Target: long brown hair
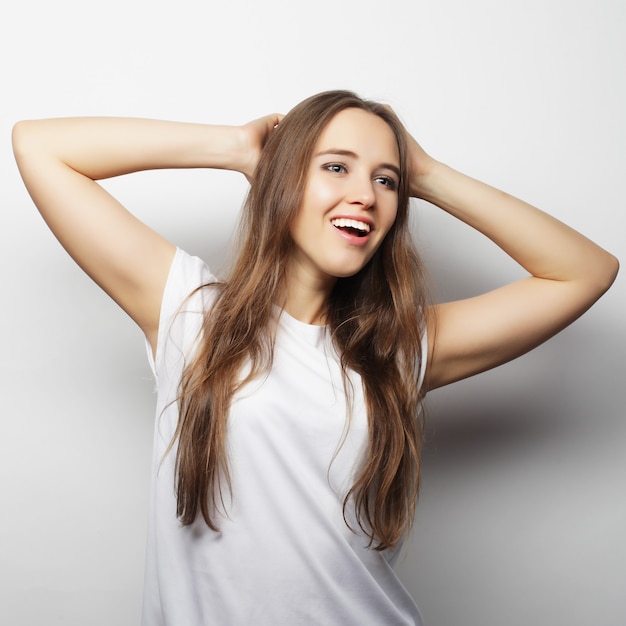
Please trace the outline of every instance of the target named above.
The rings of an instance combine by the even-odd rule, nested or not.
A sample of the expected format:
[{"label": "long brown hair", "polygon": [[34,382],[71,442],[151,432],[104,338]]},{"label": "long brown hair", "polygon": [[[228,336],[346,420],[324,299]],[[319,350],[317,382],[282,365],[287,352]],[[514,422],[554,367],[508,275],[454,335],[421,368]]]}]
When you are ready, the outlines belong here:
[{"label": "long brown hair", "polygon": [[[409,189],[407,151],[403,127],[391,109],[346,91],[332,91],[315,95],[300,103],[286,115],[265,145],[242,213],[239,254],[227,280],[219,284],[215,304],[205,316],[200,345],[192,361],[185,368],[180,385],[176,467],[177,514],[184,525],[192,524],[200,513],[210,528],[218,531],[216,516],[225,506],[224,489],[231,490],[226,444],[226,427],[232,395],[247,382],[270,369],[273,356],[273,312],[285,284],[286,269],[293,247],[289,227],[302,201],[310,158],[321,132],[340,110],[355,107],[380,116],[394,132],[398,145],[401,173],[396,221],[370,262],[357,275],[337,280],[327,305],[327,327],[339,352],[344,373],[350,369],[361,375],[367,406],[369,430],[369,450],[352,488],[345,496],[343,512],[352,501],[358,524],[378,550],[394,546],[411,525],[418,492],[422,431],[417,373],[422,361],[421,339],[424,331],[421,316],[425,303],[423,271],[408,229]],[[248,377],[241,379],[243,365],[250,366]]]}]

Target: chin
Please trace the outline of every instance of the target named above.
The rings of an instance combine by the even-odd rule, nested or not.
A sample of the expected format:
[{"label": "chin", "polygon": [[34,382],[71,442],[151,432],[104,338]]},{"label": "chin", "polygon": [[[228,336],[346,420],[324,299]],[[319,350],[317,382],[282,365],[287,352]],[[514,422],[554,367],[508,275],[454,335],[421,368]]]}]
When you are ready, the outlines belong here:
[{"label": "chin", "polygon": [[348,278],[352,277],[359,273],[366,265],[359,265],[358,267],[346,268],[345,266],[339,270],[333,271],[330,273],[333,277],[337,279]]}]

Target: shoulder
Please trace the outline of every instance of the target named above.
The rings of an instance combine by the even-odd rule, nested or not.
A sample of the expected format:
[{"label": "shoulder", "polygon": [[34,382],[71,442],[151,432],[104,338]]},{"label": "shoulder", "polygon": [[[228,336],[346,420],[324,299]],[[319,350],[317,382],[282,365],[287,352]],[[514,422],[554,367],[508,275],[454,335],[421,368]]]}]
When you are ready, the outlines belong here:
[{"label": "shoulder", "polygon": [[215,299],[216,290],[209,287],[219,282],[213,274],[204,260],[177,248],[168,276],[161,306],[156,352],[153,365],[157,372],[164,361],[168,361],[174,356],[187,358],[195,346],[202,327],[206,311],[210,309]]},{"label": "shoulder", "polygon": [[177,247],[171,266],[164,291],[161,312],[161,321],[165,314],[171,314],[173,309],[177,309],[188,300],[193,302],[195,307],[203,306],[202,290],[198,291],[201,286],[217,283],[218,279],[213,275],[205,261],[197,256],[193,256]]}]

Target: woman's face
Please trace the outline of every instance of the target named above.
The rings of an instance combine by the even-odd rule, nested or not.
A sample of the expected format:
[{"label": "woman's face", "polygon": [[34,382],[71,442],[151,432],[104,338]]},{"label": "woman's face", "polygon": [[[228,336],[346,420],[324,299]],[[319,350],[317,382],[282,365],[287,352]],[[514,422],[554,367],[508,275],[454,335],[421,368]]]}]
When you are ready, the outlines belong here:
[{"label": "woman's face", "polygon": [[316,145],[309,165],[307,182],[301,206],[289,229],[296,246],[290,267],[302,278],[306,277],[332,285],[337,278],[355,275],[370,260],[393,225],[397,211],[400,172],[399,153],[394,133],[383,119],[362,109],[348,108],[338,113],[325,128]]}]

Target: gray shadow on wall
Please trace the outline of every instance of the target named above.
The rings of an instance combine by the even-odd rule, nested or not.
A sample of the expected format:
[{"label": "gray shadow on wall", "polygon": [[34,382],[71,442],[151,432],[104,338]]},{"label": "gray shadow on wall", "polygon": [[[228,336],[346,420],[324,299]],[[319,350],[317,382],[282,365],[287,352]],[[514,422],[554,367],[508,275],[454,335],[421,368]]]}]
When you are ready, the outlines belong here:
[{"label": "gray shadow on wall", "polygon": [[527,453],[532,448],[577,442],[591,445],[615,437],[623,437],[626,428],[620,390],[624,385],[622,352],[615,349],[616,341],[626,347],[624,327],[608,324],[601,325],[591,318],[579,322],[520,359],[491,371],[432,392],[426,400],[426,437],[424,451],[424,464],[431,467],[460,464],[505,454]]}]

